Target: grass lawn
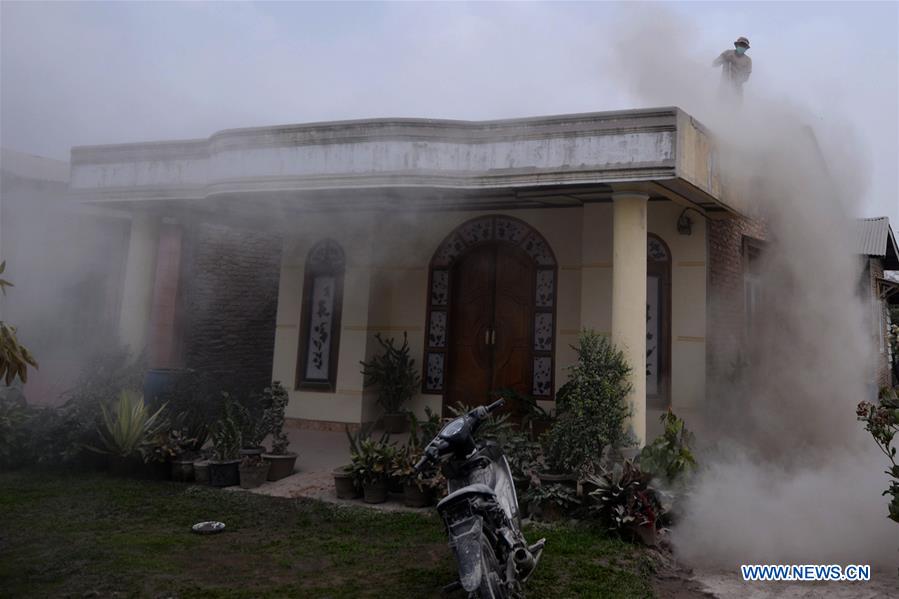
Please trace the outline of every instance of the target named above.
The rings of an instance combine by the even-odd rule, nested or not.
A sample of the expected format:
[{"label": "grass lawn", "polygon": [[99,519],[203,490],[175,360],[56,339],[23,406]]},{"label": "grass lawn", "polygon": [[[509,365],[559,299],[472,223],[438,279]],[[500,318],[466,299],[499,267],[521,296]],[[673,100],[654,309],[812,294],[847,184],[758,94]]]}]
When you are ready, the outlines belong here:
[{"label": "grass lawn", "polygon": [[[345,508],[308,500],[288,500],[175,483],[118,479],[99,474],[65,474],[16,472],[0,474],[0,596],[25,597],[89,596],[204,597],[388,597],[411,598],[440,596],[441,587],[454,579],[454,564],[436,514],[384,513],[362,508]],[[564,526],[525,530],[529,540],[547,536],[547,548],[537,572],[528,584],[528,597],[653,597],[651,560],[640,550],[583,527]],[[227,523],[226,533],[203,537],[189,532],[190,524],[211,518]]]}]

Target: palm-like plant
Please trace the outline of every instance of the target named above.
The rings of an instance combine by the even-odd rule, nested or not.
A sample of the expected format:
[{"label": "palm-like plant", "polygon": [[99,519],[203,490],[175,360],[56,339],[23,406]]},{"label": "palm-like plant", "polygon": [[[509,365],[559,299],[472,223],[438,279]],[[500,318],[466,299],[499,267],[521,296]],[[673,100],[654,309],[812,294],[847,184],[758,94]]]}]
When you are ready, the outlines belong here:
[{"label": "palm-like plant", "polygon": [[162,416],[164,405],[152,413],[147,407],[141,394],[131,390],[123,390],[111,408],[101,404],[102,426],[97,428],[103,447],[99,448],[90,447],[91,450],[124,458],[139,454],[146,459],[148,441],[158,435],[165,424]]}]

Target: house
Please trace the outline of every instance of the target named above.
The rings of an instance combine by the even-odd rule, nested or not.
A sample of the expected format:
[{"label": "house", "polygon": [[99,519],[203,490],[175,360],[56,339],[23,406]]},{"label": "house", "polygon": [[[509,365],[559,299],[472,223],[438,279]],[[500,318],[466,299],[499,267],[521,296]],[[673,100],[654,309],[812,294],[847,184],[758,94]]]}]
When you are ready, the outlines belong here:
[{"label": "house", "polygon": [[722,189],[710,133],[678,107],[475,122],[420,119],[378,119],[225,130],[203,139],[72,148],[69,197],[131,218],[118,327],[121,340],[134,351],[147,350],[154,368],[198,368],[261,385],[274,378],[290,389],[288,415],[299,426],[330,429],[377,420],[374,392],[364,388],[359,364],[378,349],[374,335],[407,336],[422,370],[422,389],[412,408],[440,410],[456,402],[483,404],[491,390],[510,387],[533,396],[549,409],[575,355],[571,345],[584,327],[609,335],[633,365],[632,428],[641,440],[655,433],[660,413],[670,407],[688,418],[704,405],[709,378],[724,368],[740,344],[752,298],[752,260],[765,234],[762,225],[748,217],[746,199]]},{"label": "house", "polygon": [[871,333],[877,353],[877,363],[873,374],[878,388],[893,385],[893,375],[891,371],[893,358],[888,340],[889,336],[890,318],[889,306],[899,304],[899,283],[886,278],[885,271],[899,270],[899,248],[887,217],[857,219],[854,239],[856,252],[862,259],[861,278],[859,284],[859,295],[870,305],[871,323]]}]

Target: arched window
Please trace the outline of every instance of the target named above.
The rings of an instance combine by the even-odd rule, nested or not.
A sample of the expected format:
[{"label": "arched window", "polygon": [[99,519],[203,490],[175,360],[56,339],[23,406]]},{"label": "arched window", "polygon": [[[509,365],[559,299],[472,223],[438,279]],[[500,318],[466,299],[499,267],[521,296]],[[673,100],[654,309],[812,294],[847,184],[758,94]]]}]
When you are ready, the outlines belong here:
[{"label": "arched window", "polygon": [[304,278],[300,342],[297,371],[296,388],[332,391],[336,388],[338,353],[344,275],[345,271],[345,255],[339,244],[329,239],[318,242],[312,247],[307,258]]},{"label": "arched window", "polygon": [[670,378],[671,282],[671,255],[668,246],[655,234],[647,234],[647,295],[646,386],[647,404],[654,409],[667,409],[670,405]]}]

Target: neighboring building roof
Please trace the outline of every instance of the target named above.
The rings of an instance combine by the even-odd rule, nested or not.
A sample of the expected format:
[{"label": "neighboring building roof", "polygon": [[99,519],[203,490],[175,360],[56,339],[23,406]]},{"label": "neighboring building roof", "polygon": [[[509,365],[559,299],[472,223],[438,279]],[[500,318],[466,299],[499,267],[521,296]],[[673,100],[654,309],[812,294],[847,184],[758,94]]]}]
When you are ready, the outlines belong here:
[{"label": "neighboring building roof", "polygon": [[25,179],[44,181],[54,181],[68,184],[70,171],[68,162],[33,155],[20,152],[7,148],[0,148],[0,171]]},{"label": "neighboring building roof", "polygon": [[875,218],[857,219],[854,241],[856,253],[864,255],[884,258],[884,268],[891,270],[899,269],[899,249],[894,235],[890,225],[888,217],[877,217]]}]

